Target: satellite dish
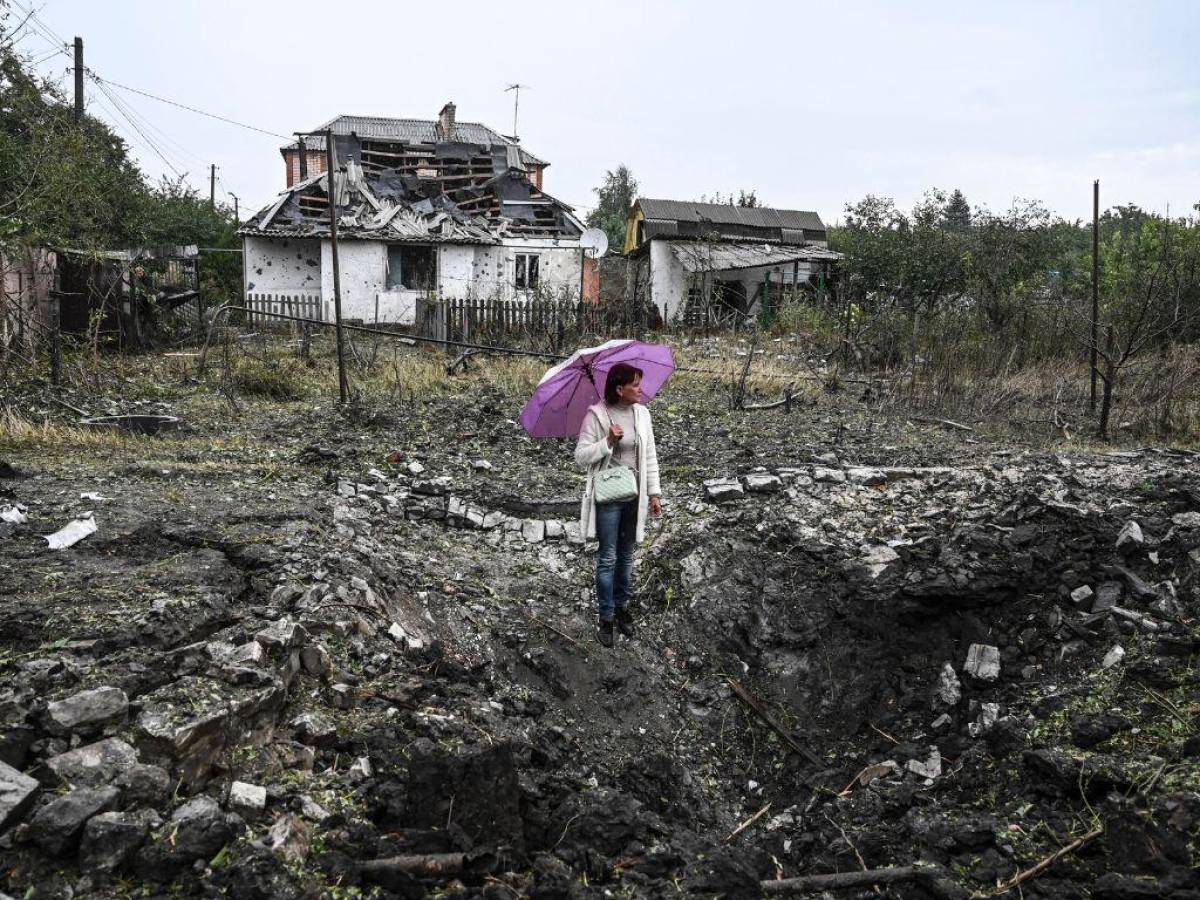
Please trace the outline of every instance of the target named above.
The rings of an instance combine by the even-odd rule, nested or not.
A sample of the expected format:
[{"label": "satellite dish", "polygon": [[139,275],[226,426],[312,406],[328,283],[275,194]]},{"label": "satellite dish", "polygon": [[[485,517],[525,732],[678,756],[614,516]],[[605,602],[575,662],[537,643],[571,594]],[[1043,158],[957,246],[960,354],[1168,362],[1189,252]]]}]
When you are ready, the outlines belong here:
[{"label": "satellite dish", "polygon": [[584,250],[589,258],[596,259],[603,257],[608,250],[609,242],[606,234],[603,230],[596,228],[588,228],[580,235],[580,245]]}]

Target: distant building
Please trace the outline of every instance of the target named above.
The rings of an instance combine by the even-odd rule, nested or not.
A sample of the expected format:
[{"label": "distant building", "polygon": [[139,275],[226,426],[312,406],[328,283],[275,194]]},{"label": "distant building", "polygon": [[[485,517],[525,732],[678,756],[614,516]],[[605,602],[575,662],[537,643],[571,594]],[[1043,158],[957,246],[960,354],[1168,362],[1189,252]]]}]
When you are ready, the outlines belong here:
[{"label": "distant building", "polygon": [[519,301],[540,297],[578,300],[594,260],[585,260],[578,240],[584,228],[570,207],[540,190],[547,163],[527,152],[515,141],[481,125],[456,122],[454,104],[447,103],[436,121],[339,116],[326,125],[333,133],[334,178],[330,191],[326,139],[305,137],[305,165],[301,172],[299,141],[283,148],[289,188],[242,225],[247,303],[256,309],[333,319],[332,264],[328,203],[337,205],[342,314],[346,319],[414,325],[421,303],[437,299],[496,299]]},{"label": "distant building", "polygon": [[722,204],[639,198],[629,212],[624,252],[648,270],[649,298],[666,322],[712,320],[714,324],[758,314],[763,305],[782,292],[795,293],[808,284],[821,291],[830,266],[843,257],[828,249],[826,228],[817,213],[809,211],[740,207]]}]

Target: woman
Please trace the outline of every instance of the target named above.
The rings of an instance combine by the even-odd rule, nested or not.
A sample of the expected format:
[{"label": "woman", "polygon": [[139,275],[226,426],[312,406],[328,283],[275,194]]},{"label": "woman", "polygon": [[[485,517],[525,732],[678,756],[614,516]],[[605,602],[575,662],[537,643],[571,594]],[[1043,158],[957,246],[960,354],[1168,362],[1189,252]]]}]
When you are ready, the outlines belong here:
[{"label": "woman", "polygon": [[[647,514],[661,516],[659,472],[650,413],[642,403],[642,370],[619,362],[608,371],[603,401],[590,407],[582,424],[575,453],[576,462],[588,472],[581,510],[581,534],[598,540],[596,585],[599,619],[599,641],[605,647],[613,647],[615,626],[628,639],[635,633],[628,605],[635,547],[644,537]],[[625,502],[595,504],[593,492],[595,475],[606,463],[624,465],[634,470],[638,489],[638,496]]]}]

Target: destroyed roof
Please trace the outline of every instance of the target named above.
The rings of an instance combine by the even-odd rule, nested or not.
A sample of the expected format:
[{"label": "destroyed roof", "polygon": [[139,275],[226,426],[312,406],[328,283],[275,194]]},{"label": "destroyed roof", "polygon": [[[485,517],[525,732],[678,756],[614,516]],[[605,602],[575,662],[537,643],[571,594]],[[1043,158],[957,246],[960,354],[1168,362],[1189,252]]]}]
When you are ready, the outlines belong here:
[{"label": "destroyed roof", "polygon": [[817,213],[811,211],[776,209],[761,207],[741,207],[725,204],[640,198],[635,202],[646,219],[739,226],[751,228],[784,229],[825,233],[826,228]]},{"label": "destroyed roof", "polygon": [[[470,171],[469,175],[420,174],[395,168],[365,170],[363,163],[352,158],[346,161],[345,171],[334,172],[333,194],[339,213],[339,236],[399,242],[495,244],[506,238],[577,238],[584,228],[567,205],[537,189],[521,171],[509,168],[505,149],[498,148],[485,171],[471,168],[480,148],[458,144],[439,145],[446,168],[441,172]],[[298,183],[280,194],[276,201],[251,217],[238,233],[242,235],[317,237],[328,235],[329,178],[323,172]]]},{"label": "destroyed roof", "polygon": [[843,258],[842,254],[819,247],[745,242],[723,242],[715,243],[687,240],[668,241],[672,254],[678,259],[686,272],[702,272],[725,271],[785,264],[795,262],[833,262]]},{"label": "destroyed roof", "polygon": [[[523,165],[545,167],[550,164],[521,147],[517,140],[500,134],[483,124],[470,122],[455,122],[453,135],[443,135],[438,120],[403,119],[369,116],[339,115],[320,126],[317,131],[332,130],[335,135],[344,136],[355,135],[360,139],[417,144],[429,144],[447,141],[463,142],[490,148],[495,146],[511,148],[519,152]],[[325,135],[316,134],[305,137],[306,148],[323,152],[325,148]],[[280,149],[285,151],[298,149],[298,142],[293,141]]]}]

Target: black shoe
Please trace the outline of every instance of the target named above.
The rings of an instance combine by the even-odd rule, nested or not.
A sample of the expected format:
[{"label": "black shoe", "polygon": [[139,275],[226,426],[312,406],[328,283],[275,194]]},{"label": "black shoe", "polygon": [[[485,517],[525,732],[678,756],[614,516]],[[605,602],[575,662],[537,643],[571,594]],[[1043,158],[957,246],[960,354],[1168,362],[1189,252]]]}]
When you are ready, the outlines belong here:
[{"label": "black shoe", "polygon": [[601,619],[599,623],[598,638],[603,647],[610,648],[614,646],[613,620],[605,620]]},{"label": "black shoe", "polygon": [[614,619],[617,629],[624,638],[632,638],[635,632],[632,615],[626,607],[622,607],[615,610]]}]

